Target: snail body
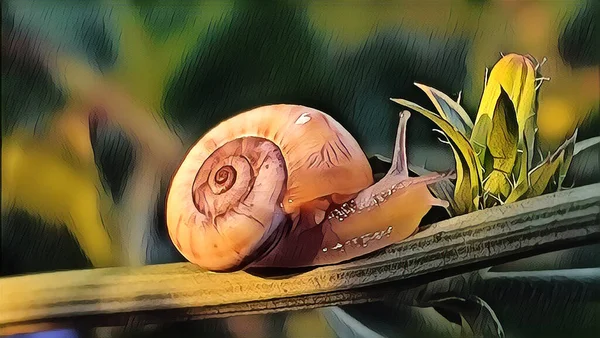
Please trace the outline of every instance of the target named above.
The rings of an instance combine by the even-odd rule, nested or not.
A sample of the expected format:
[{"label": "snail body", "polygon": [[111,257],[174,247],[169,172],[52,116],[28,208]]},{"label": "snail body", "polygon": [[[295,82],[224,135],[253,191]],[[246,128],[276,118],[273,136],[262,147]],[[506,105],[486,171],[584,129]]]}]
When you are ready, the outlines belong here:
[{"label": "snail body", "polygon": [[437,174],[415,178],[408,176],[404,143],[408,111],[401,114],[392,167],[386,176],[376,184],[367,158],[357,142],[343,126],[323,112],[305,106],[280,104],[256,108],[237,115],[217,125],[191,147],[172,179],[167,197],[166,212],[169,234],[176,247],[186,259],[206,269],[214,271],[233,271],[251,267],[293,267],[332,264],[360,256],[406,238],[417,230],[419,222],[432,206],[447,203],[433,197],[426,185],[443,179],[445,175]]}]

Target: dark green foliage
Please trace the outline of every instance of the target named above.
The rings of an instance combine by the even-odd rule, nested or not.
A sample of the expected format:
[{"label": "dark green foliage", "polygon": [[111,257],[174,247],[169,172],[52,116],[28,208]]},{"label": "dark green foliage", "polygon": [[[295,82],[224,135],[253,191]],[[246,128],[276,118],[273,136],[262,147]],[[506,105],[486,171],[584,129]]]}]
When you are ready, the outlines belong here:
[{"label": "dark green foliage", "polygon": [[91,264],[85,255],[80,249],[74,237],[70,234],[65,226],[50,224],[21,210],[11,208],[2,212],[0,256],[1,257],[0,276],[4,276],[21,274],[90,268]]},{"label": "dark green foliage", "polygon": [[6,135],[18,125],[23,125],[37,131],[46,127],[46,122],[65,102],[66,96],[53,80],[48,70],[49,65],[44,61],[56,48],[67,54],[74,54],[87,60],[93,67],[103,71],[112,67],[116,60],[115,38],[109,28],[111,24],[111,12],[100,8],[97,2],[80,3],[41,1],[6,1],[2,8],[2,135]]},{"label": "dark green foliage", "polygon": [[579,187],[600,182],[600,144],[597,144],[582,151],[576,156],[573,159],[566,176],[564,186],[569,187]]},{"label": "dark green foliage", "polygon": [[165,209],[166,203],[167,190],[169,183],[165,178],[160,185],[160,189],[156,205],[156,210],[154,219],[152,225],[149,229],[148,244],[148,248],[146,259],[146,264],[160,264],[176,262],[185,262],[186,260],[176,248],[170,238],[167,230]]},{"label": "dark green foliage", "polygon": [[558,46],[560,54],[563,60],[573,68],[596,66],[600,65],[600,25],[598,20],[600,19],[600,2],[596,0],[588,0],[584,5],[579,8],[576,16],[568,21],[559,37]]},{"label": "dark green foliage", "polygon": [[44,127],[54,111],[64,104],[64,95],[54,83],[42,60],[42,52],[34,36],[24,31],[17,20],[7,11],[6,6],[2,6],[2,42],[1,55],[2,83],[1,92],[2,136],[9,134],[16,127],[27,127],[35,132]]},{"label": "dark green foliage", "polygon": [[[471,317],[480,319],[479,323],[485,324],[484,318],[494,327],[497,323],[501,324],[506,337],[596,337],[600,329],[600,322],[596,320],[600,314],[600,272],[593,254],[598,252],[598,245],[591,245],[586,248],[569,249],[558,252],[551,257],[542,255],[528,259],[529,263],[533,260],[552,260],[536,271],[518,271],[519,265],[501,272],[481,270],[445,278],[422,285],[409,285],[398,281],[398,291],[396,297],[388,297],[384,303],[360,304],[342,307],[353,317],[376,332],[391,337],[457,337],[456,321],[460,312],[468,313],[469,308],[476,309],[472,302],[469,306],[448,307],[442,311],[444,316],[423,310],[431,307],[440,309],[439,300],[451,297],[462,299],[481,299],[487,304],[489,315]],[[493,337],[489,333],[483,333],[483,337]],[[473,330],[477,338],[477,332]]]},{"label": "dark green foliage", "polygon": [[90,120],[90,140],[94,154],[94,158],[100,174],[106,191],[110,193],[115,203],[119,203],[123,194],[127,181],[131,175],[135,167],[136,150],[131,140],[119,127],[102,117],[101,111],[98,114],[92,113]]},{"label": "dark green foliage", "polygon": [[562,272],[559,270],[574,269],[582,269],[594,267],[600,267],[600,243],[562,250],[550,252],[497,265],[490,269],[491,272],[509,272],[551,270],[556,270],[557,274]]},{"label": "dark green foliage", "polygon": [[568,336],[583,337],[595,337],[600,330],[600,322],[596,321],[600,313],[600,307],[598,303],[600,296],[600,275],[597,268],[591,271],[559,270],[536,273],[521,273],[509,274],[486,280],[478,285],[473,292],[481,296],[493,308],[504,327],[507,333],[507,337],[564,337]]},{"label": "dark green foliage", "polygon": [[82,58],[95,68],[101,71],[106,71],[114,65],[117,58],[117,49],[118,36],[112,29],[114,23],[112,13],[113,9],[102,6],[102,2],[98,0],[84,2],[80,1],[27,1],[13,0],[5,2],[4,7],[13,14],[14,20],[20,24],[19,31],[28,32],[36,37],[36,41],[43,41],[47,48],[57,48],[62,52]]},{"label": "dark green foliage", "polygon": [[[249,108],[272,103],[290,103],[307,105],[327,112],[345,126],[355,137],[367,153],[390,154],[398,121],[398,107],[389,102],[389,97],[403,93],[411,97],[422,95],[412,84],[416,81],[434,83],[448,92],[457,93],[461,90],[466,69],[465,58],[468,45],[466,41],[433,36],[428,34],[418,35],[399,29],[382,31],[373,35],[363,44],[356,47],[338,47],[333,37],[314,29],[302,9],[283,3],[246,6],[238,3],[229,21],[215,23],[214,30],[189,57],[172,82],[165,99],[165,110],[176,124],[184,127],[191,142],[222,120]],[[411,122],[408,142],[433,143],[438,142],[430,129],[433,125],[416,116]]]},{"label": "dark green foliage", "polygon": [[185,29],[187,20],[190,19],[191,8],[182,3],[172,2],[168,2],[166,6],[161,0],[132,0],[132,4],[137,7],[138,13],[140,17],[143,21],[143,25],[146,30],[154,39],[161,40],[172,34],[176,34]]}]

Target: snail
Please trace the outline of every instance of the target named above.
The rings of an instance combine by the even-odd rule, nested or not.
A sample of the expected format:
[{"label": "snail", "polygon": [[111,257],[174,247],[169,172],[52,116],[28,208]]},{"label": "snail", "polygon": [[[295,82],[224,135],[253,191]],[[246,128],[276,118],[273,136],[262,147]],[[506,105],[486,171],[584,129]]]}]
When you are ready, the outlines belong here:
[{"label": "snail", "polygon": [[166,216],[168,232],[172,242],[187,260],[207,270],[218,272],[229,272],[255,267],[304,267],[334,264],[367,254],[407,238],[415,233],[421,220],[432,206],[447,206],[447,202],[434,197],[426,186],[446,178],[450,174],[434,173],[419,177],[409,177],[405,147],[406,127],[410,114],[407,110],[401,113],[391,168],[384,178],[376,182],[367,158],[358,143],[343,126],[326,113],[301,105],[277,104],[255,108],[236,115],[222,122],[208,132],[190,148],[173,176],[167,193]]}]

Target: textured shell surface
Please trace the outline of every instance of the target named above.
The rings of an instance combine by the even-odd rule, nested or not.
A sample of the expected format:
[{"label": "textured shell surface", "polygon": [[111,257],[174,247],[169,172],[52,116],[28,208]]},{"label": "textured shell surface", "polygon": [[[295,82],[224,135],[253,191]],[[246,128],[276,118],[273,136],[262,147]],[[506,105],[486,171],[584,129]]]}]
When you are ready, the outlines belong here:
[{"label": "textured shell surface", "polygon": [[[226,229],[219,229],[206,212],[201,212],[194,200],[194,191],[201,169],[207,172],[201,176],[226,180],[231,177],[225,172],[218,172],[218,177],[211,174],[203,166],[214,153],[220,151],[233,141],[242,139],[246,158],[257,157],[253,152],[271,151],[268,144],[252,141],[263,139],[276,146],[285,163],[285,186],[278,197],[277,206],[261,206],[260,203],[273,203],[273,200],[255,198],[252,207],[261,209],[263,213],[272,213],[267,223],[283,222],[279,213],[290,215],[315,205],[312,201],[325,198],[350,196],[373,184],[373,175],[367,158],[357,142],[343,126],[327,114],[318,110],[298,105],[280,104],[259,107],[239,114],[218,124],[191,147],[172,179],[167,200],[167,223],[169,231],[179,250],[189,261],[198,262],[200,256],[205,264],[210,256],[214,266],[233,264],[232,261],[242,260],[263,244],[279,225],[259,223],[265,228],[264,234],[250,226],[243,229],[236,224],[235,232],[229,222]],[[237,238],[227,238],[227,244],[223,247],[206,248],[210,241],[222,242],[229,235]],[[235,250],[228,259],[229,249]],[[241,243],[248,243],[247,247],[241,248]],[[277,156],[270,156],[270,160],[277,160]],[[230,200],[231,206],[238,202]],[[251,170],[266,170],[255,167]],[[201,228],[194,232],[191,228]]]}]

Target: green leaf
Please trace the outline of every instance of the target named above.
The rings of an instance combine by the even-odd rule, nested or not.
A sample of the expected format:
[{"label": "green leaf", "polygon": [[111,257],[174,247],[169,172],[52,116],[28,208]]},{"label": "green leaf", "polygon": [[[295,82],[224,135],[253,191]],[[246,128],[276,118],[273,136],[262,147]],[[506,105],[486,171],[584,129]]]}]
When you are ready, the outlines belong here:
[{"label": "green leaf", "polygon": [[461,337],[505,337],[503,328],[494,312],[484,300],[476,296],[470,296],[467,298],[453,296],[445,297],[441,296],[435,297],[420,305],[432,306],[456,313],[460,316],[462,329],[461,332]]},{"label": "green leaf", "polygon": [[[449,202],[449,205],[446,209],[451,216],[456,215],[458,210],[461,210],[457,204],[454,198],[455,185],[451,181],[447,180],[443,180],[429,185],[429,186],[434,195],[438,198]],[[425,176],[432,173],[432,172],[422,167],[409,164],[408,165],[409,169],[415,173],[420,176]],[[456,157],[456,152],[454,152],[454,153]]]},{"label": "green leaf", "polygon": [[475,149],[481,163],[485,163],[484,159],[487,155],[485,141],[491,133],[491,122],[502,91],[506,91],[508,96],[513,103],[518,123],[518,136],[527,135],[529,140],[526,145],[530,162],[533,154],[535,127],[535,104],[536,100],[535,77],[535,66],[532,59],[528,56],[511,53],[502,57],[494,66],[491,72],[481,99],[472,135],[470,141],[480,147]]},{"label": "green leaf", "polygon": [[[465,158],[451,142],[450,147],[451,147],[455,158],[456,166],[457,179],[455,187],[453,200],[456,205],[455,211],[457,215],[468,213],[477,210],[479,206],[480,190],[480,182],[479,177],[473,178],[473,174]],[[477,181],[476,185],[473,184]]]},{"label": "green leaf", "polygon": [[574,157],[582,151],[590,147],[600,143],[600,136],[595,137],[591,138],[575,143],[573,155]]},{"label": "green leaf", "polygon": [[519,139],[517,118],[514,106],[506,91],[501,87],[501,92],[498,98],[494,112],[492,116],[492,123],[490,131],[488,135],[486,144],[488,153],[492,156],[492,172],[489,173],[484,184],[484,190],[496,196],[506,198],[509,194],[511,190],[510,176],[516,161],[517,155],[517,148]]},{"label": "green leaf", "polygon": [[[483,189],[485,193],[485,198],[484,203],[485,207],[490,207],[496,205],[500,201],[504,201],[510,194],[512,190],[512,186],[510,180],[511,179],[506,173],[499,171],[492,171],[486,178],[483,185]],[[493,197],[489,196],[492,195]]]},{"label": "green leaf", "polygon": [[[320,314],[328,325],[330,329],[334,332],[331,336],[336,337],[346,337],[365,338],[369,337],[376,338],[384,338],[384,336],[371,329],[362,321],[355,318],[339,307],[328,307],[319,309],[313,311]],[[314,336],[316,332],[312,331],[313,332],[308,331],[306,336]]]},{"label": "green leaf", "polygon": [[532,158],[533,149],[531,153],[527,147],[528,141],[530,137],[534,137],[534,135],[528,135],[527,131],[523,131],[522,138],[518,145],[516,162],[512,172],[517,177],[513,181],[513,185],[516,186],[524,182],[528,183],[528,176],[529,168],[531,168],[531,163],[530,159]]},{"label": "green leaf", "polygon": [[473,127],[473,123],[466,112],[458,103],[442,92],[436,89],[423,84],[415,83],[415,85],[424,91],[432,101],[438,111],[443,118],[459,130],[465,137],[470,137]]},{"label": "green leaf", "polygon": [[565,155],[566,149],[570,141],[566,141],[562,146],[557,149],[555,153],[547,158],[529,173],[529,184],[522,182],[517,185],[505,202],[508,203],[523,199],[529,198],[541,195],[544,192],[553,176],[557,171]]},{"label": "green leaf", "polygon": [[470,138],[470,143],[478,159],[479,163],[485,163],[485,157],[487,153],[487,138],[490,131],[492,127],[492,120],[490,115],[481,115],[477,119]]},{"label": "green leaf", "polygon": [[432,112],[412,102],[401,99],[390,99],[395,102],[412,109],[420,113],[435,123],[449,138],[456,160],[456,170],[457,178],[455,192],[455,201],[458,206],[458,214],[468,213],[477,209],[477,203],[481,189],[481,181],[480,177],[481,167],[468,140],[452,125],[448,122]]},{"label": "green leaf", "polygon": [[468,322],[461,313],[460,317],[461,323],[461,338],[469,338],[474,337],[474,333],[471,327]]},{"label": "green leaf", "polygon": [[16,129],[28,129],[32,131],[38,131],[47,128],[58,110],[64,106],[67,96],[55,82],[47,67],[40,41],[38,34],[31,34],[23,22],[23,16],[17,16],[9,12],[8,5],[2,11],[2,26],[3,32],[1,53],[2,89],[0,93],[1,101],[0,105],[2,137],[8,136]]},{"label": "green leaf", "polygon": [[579,187],[600,182],[600,143],[596,143],[582,150],[575,156],[573,158],[565,179],[564,184],[570,187]]},{"label": "green leaf", "polygon": [[562,188],[566,175],[571,164],[572,159],[574,155],[575,148],[576,142],[577,130],[575,130],[573,136],[565,142],[565,152],[563,157],[559,166],[558,188],[559,190]]},{"label": "green leaf", "polygon": [[[569,186],[576,186],[590,184],[597,181],[591,178],[599,175],[590,173],[594,171],[593,167],[598,167],[598,156],[593,155],[593,148],[599,144],[600,144],[600,135],[589,139],[574,143],[570,143],[566,153],[564,161],[562,161],[560,168],[560,174],[558,180],[558,188],[561,189],[567,180]],[[573,135],[572,140],[574,141],[576,136]],[[596,166],[593,165],[595,159]],[[576,130],[574,134],[578,134]],[[592,153],[588,151],[592,149]]]},{"label": "green leaf", "polygon": [[[415,300],[418,296],[412,297],[408,305],[402,302],[398,302],[397,298],[390,294],[386,302],[368,303],[343,306],[342,309],[349,315],[374,332],[385,337],[458,337],[460,333],[460,324],[445,317],[435,309],[426,305],[422,307],[414,306]],[[371,335],[362,336],[357,333],[342,335],[338,333],[338,337],[344,337],[361,338],[374,337]],[[331,307],[322,309],[322,310],[331,309]]]},{"label": "green leaf", "polygon": [[519,149],[521,149],[526,156],[527,163],[526,161],[527,168],[533,167],[533,159],[535,152],[535,148],[536,120],[536,116],[532,115],[524,122],[519,121],[519,123],[523,123],[524,126],[521,132],[521,139],[519,143]]},{"label": "green leaf", "polygon": [[507,173],[511,172],[515,162],[517,153],[518,135],[518,124],[515,111],[514,106],[507,93],[501,87],[501,93],[498,99],[497,104],[492,119],[492,123],[490,132],[487,138],[487,147],[490,154],[493,158],[493,166],[494,170],[498,170]]}]

